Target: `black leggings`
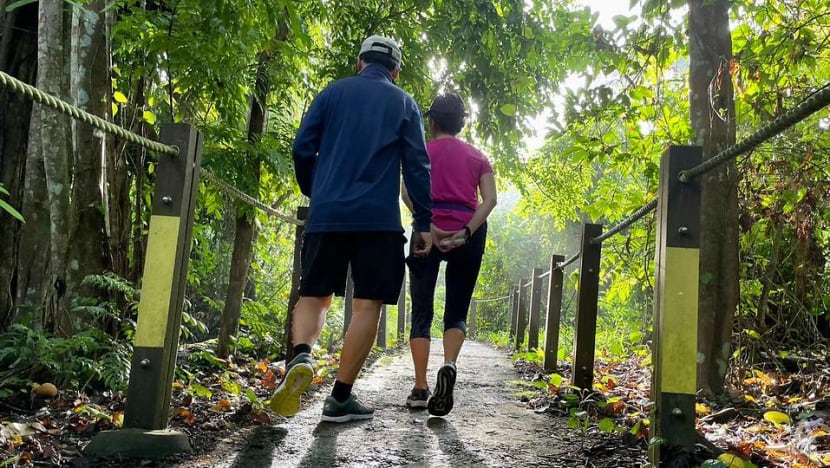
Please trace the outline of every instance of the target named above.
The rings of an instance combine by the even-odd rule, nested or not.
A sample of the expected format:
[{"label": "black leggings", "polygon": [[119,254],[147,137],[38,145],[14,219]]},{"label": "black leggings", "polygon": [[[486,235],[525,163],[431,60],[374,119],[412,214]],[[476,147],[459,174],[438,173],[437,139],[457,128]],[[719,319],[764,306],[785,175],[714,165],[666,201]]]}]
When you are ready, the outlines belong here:
[{"label": "black leggings", "polygon": [[446,294],[444,316],[444,331],[453,328],[461,329],[465,334],[467,314],[479,272],[485,247],[487,226],[483,224],[471,237],[465,245],[444,253],[433,247],[429,255],[422,259],[411,257],[407,259],[410,269],[410,290],[412,301],[412,322],[410,338],[430,338],[430,331],[434,315],[434,294],[441,261],[446,261],[447,265],[445,274]]}]

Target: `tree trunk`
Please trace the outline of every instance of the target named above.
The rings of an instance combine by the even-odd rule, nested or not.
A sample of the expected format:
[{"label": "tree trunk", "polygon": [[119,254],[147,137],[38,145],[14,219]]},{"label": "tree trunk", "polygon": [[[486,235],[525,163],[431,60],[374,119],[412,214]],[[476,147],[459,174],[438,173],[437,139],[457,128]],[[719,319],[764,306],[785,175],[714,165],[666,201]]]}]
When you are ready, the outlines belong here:
[{"label": "tree trunk", "polygon": [[[81,282],[87,275],[100,274],[112,268],[107,260],[104,215],[101,190],[102,184],[102,159],[104,148],[103,134],[97,136],[93,127],[75,119],[72,123],[74,155],[74,180],[72,188],[72,198],[75,211],[71,224],[67,282],[67,291],[69,299],[80,296],[93,297],[98,293],[91,288],[82,287]],[[72,8],[72,29],[70,81],[72,98],[75,105],[97,116],[106,118],[109,113],[107,96],[110,85],[109,60],[103,10],[106,1],[98,0],[92,3],[85,4],[83,8],[76,7]]]},{"label": "tree trunk", "polygon": [[[731,332],[739,295],[737,178],[737,163],[733,159],[702,176],[700,258],[699,323],[698,341],[699,350],[698,385],[706,394],[719,394],[723,392],[724,380],[730,356]],[[729,22],[729,1],[689,0],[690,97],[691,122],[696,136],[695,143],[702,146],[704,159],[709,159],[735,142],[733,91],[729,67],[732,58]]]},{"label": "tree trunk", "polygon": [[[44,108],[40,115],[40,130],[43,141],[50,144],[43,144],[43,156],[50,210],[51,235],[50,244],[50,284],[48,312],[48,323],[59,335],[68,336],[74,333],[66,293],[66,264],[70,218],[70,198],[69,119],[53,110]],[[39,5],[38,54],[38,68],[37,87],[48,93],[68,101],[67,85],[64,73],[65,68],[63,2],[59,0],[40,0]]]},{"label": "tree trunk", "polygon": [[[223,309],[221,327],[219,336],[217,354],[221,357],[228,357],[231,337],[235,335],[239,324],[243,294],[246,284],[255,234],[254,217],[251,207],[237,207],[236,231],[229,283]],[[251,100],[249,116],[247,140],[254,146],[265,130],[265,110],[270,82],[267,71],[268,65],[271,59],[266,53],[260,53],[259,57],[255,84],[254,95]],[[258,188],[260,179],[260,161],[253,155],[248,155],[251,166],[249,169],[254,182],[253,186]]]},{"label": "tree trunk", "polygon": [[[22,224],[4,212],[0,212],[0,332],[6,330],[15,319],[17,285],[19,281],[18,259],[20,231],[37,224],[33,212],[24,206],[25,176],[27,170],[26,161],[32,109],[32,101],[21,94],[2,88],[0,92],[0,182],[10,191],[10,196],[4,199],[22,212],[28,224]],[[37,62],[36,58],[37,36],[33,32],[37,30],[38,12],[36,3],[23,6],[5,15],[5,1],[0,1],[0,70],[31,84],[35,82]]]},{"label": "tree trunk", "polygon": [[47,302],[46,293],[49,289],[49,249],[45,247],[50,245],[50,218],[42,149],[43,144],[40,135],[40,113],[44,111],[41,106],[35,106],[31,116],[31,129],[29,133],[29,146],[27,156],[23,213],[27,221],[20,231],[18,242],[16,305],[21,320],[31,328],[42,331],[44,325],[44,313]]}]

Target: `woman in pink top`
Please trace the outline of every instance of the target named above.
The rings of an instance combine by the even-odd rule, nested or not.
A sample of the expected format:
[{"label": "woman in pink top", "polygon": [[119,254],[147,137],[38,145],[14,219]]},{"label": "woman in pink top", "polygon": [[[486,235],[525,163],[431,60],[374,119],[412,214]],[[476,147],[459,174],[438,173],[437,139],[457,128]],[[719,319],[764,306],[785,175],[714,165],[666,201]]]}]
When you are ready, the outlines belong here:
[{"label": "woman in pink top", "polygon": [[[410,270],[410,285],[412,301],[412,321],[410,344],[415,371],[415,385],[405,404],[412,408],[428,408],[431,415],[444,416],[453,408],[453,392],[456,376],[456,362],[465,338],[467,313],[475,286],[485,248],[487,226],[485,221],[497,202],[496,186],[492,167],[485,156],[473,146],[457,138],[464,124],[465,113],[463,101],[458,94],[451,93],[437,96],[425,115],[429,118],[429,131],[432,138],[427,145],[431,168],[431,195],[433,206],[433,249],[426,257],[418,258],[411,256],[407,259]],[[434,294],[441,261],[447,261],[445,276],[446,290],[443,343],[445,364],[438,370],[435,391],[431,398],[426,376],[430,344],[430,330],[434,314]],[[403,200],[412,211],[412,205],[404,189]]]}]

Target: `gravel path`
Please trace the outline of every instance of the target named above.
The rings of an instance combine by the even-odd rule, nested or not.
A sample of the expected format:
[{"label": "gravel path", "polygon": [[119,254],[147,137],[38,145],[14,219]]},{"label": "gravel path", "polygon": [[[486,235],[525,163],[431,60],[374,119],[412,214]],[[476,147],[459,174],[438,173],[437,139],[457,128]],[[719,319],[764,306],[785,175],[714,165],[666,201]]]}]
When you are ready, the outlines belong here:
[{"label": "gravel path", "polygon": [[[323,399],[329,388],[323,389],[309,397],[298,415],[273,426],[256,428],[217,448],[210,460],[192,461],[183,466],[253,467],[375,467],[408,466],[451,467],[461,466],[520,467],[582,466],[572,457],[578,450],[575,431],[566,428],[564,419],[531,411],[518,401],[517,394],[523,389],[514,383],[518,377],[508,357],[502,352],[480,343],[469,342],[464,345],[458,367],[454,410],[444,418],[432,417],[424,410],[409,410],[403,405],[412,385],[413,368],[408,350],[383,357],[362,373],[354,389],[362,399],[376,408],[374,420],[336,424],[319,422]],[[431,380],[442,362],[440,341],[433,340],[430,361]]]}]

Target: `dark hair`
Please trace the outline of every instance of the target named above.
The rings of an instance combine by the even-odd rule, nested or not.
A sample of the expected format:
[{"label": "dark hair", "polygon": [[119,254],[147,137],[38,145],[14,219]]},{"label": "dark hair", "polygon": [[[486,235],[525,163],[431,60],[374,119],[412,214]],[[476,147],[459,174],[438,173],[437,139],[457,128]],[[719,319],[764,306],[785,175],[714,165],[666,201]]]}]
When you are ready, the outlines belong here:
[{"label": "dark hair", "polygon": [[370,51],[362,54],[358,57],[366,63],[376,63],[382,65],[387,68],[390,72],[395,71],[398,67],[398,65],[391,55],[380,52],[374,51]]},{"label": "dark hair", "polygon": [[445,113],[432,111],[428,114],[430,119],[441,133],[452,135],[456,135],[460,132],[464,125],[464,114],[459,115],[455,113]]}]

